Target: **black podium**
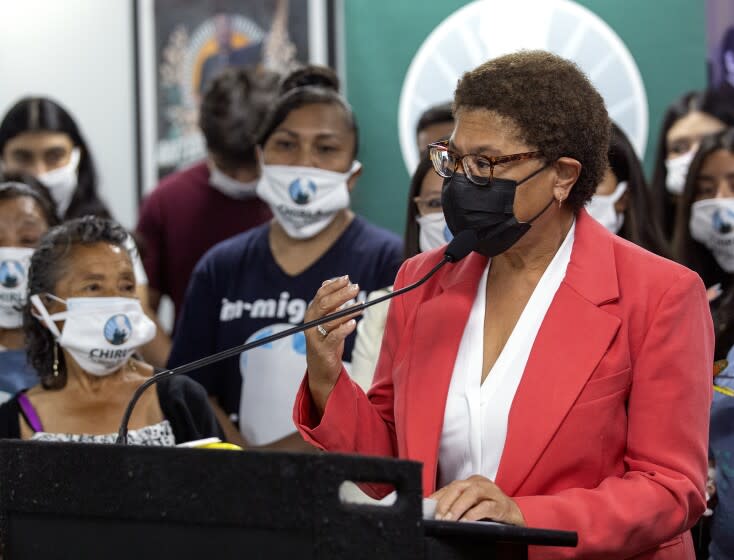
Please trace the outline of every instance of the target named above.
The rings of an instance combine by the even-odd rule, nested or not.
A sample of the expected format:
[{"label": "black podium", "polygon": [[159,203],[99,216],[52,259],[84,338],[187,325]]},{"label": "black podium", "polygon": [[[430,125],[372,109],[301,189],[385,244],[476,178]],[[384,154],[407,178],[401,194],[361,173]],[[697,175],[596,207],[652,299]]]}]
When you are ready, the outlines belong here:
[{"label": "black podium", "polygon": [[[528,545],[575,546],[576,534],[491,524],[468,524],[422,520],[421,465],[413,462],[332,454],[302,454],[2,441],[0,445],[0,532],[6,560],[71,558],[140,559],[303,559],[344,560],[370,559],[435,560],[469,558],[526,558]],[[395,505],[385,507],[343,504],[337,495],[342,481],[391,483],[398,490]]]}]

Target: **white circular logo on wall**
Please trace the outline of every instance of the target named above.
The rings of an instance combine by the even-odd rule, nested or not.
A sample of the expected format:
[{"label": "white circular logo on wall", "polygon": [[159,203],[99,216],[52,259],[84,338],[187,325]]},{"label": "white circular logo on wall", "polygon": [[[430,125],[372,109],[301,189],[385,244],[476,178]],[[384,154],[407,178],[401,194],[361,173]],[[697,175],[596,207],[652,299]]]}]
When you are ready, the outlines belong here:
[{"label": "white circular logo on wall", "polygon": [[421,114],[431,106],[451,100],[458,80],[463,73],[492,58],[523,49],[541,49],[550,51],[575,62],[587,75],[604,98],[611,118],[624,130],[640,157],[644,156],[648,133],[648,108],[645,88],[635,61],[622,41],[610,27],[594,13],[570,0],[477,0],[456,11],[432,31],[413,58],[405,77],[399,103],[398,122],[401,150],[409,174],[416,168],[419,156],[416,140],[415,127]]}]

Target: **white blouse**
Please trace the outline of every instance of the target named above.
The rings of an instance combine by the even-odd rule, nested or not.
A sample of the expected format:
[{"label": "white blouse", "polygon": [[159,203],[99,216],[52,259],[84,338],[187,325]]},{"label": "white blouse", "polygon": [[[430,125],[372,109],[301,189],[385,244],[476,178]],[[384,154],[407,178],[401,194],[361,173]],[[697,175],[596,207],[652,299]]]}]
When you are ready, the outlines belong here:
[{"label": "white blouse", "polygon": [[459,347],[448,392],[439,452],[439,489],[455,480],[465,479],[475,474],[479,474],[491,480],[495,480],[506,439],[509,412],[528,360],[529,355],[542,322],[565,275],[572,251],[575,228],[574,222],[556,254],[543,274],[521,314],[507,342],[483,383],[482,375],[487,277],[491,261],[483,273]]}]

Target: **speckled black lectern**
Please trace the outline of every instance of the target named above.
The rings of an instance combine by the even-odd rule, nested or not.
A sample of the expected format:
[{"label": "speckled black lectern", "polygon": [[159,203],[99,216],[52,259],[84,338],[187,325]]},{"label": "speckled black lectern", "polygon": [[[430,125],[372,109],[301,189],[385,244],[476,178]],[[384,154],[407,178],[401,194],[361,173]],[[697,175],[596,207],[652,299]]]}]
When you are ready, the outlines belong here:
[{"label": "speckled black lectern", "polygon": [[[80,558],[155,560],[167,559],[319,559],[328,560],[386,559],[524,558],[529,544],[574,545],[574,534],[503,527],[460,527],[455,523],[423,522],[421,512],[420,463],[332,454],[298,454],[4,441],[0,443],[0,525],[5,560]],[[391,507],[344,505],[338,499],[338,488],[344,480],[392,483],[398,490],[398,501]]]}]

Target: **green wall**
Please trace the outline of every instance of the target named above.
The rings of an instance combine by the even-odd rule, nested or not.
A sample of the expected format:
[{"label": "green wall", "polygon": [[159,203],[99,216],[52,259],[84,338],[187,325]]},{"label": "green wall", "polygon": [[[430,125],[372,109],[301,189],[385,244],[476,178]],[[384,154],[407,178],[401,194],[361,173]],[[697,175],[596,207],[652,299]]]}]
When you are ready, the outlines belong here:
[{"label": "green wall", "polygon": [[[345,16],[347,93],[357,115],[360,127],[360,159],[364,165],[364,172],[355,192],[353,206],[355,210],[377,224],[402,234],[404,224],[409,177],[405,170],[398,139],[397,112],[402,83],[412,58],[424,40],[443,19],[468,2],[458,0],[344,0]],[[684,91],[705,87],[706,78],[705,3],[694,0],[576,0],[599,16],[619,35],[630,51],[640,70],[648,98],[650,122],[645,168],[651,170],[658,128],[666,106]]]}]

